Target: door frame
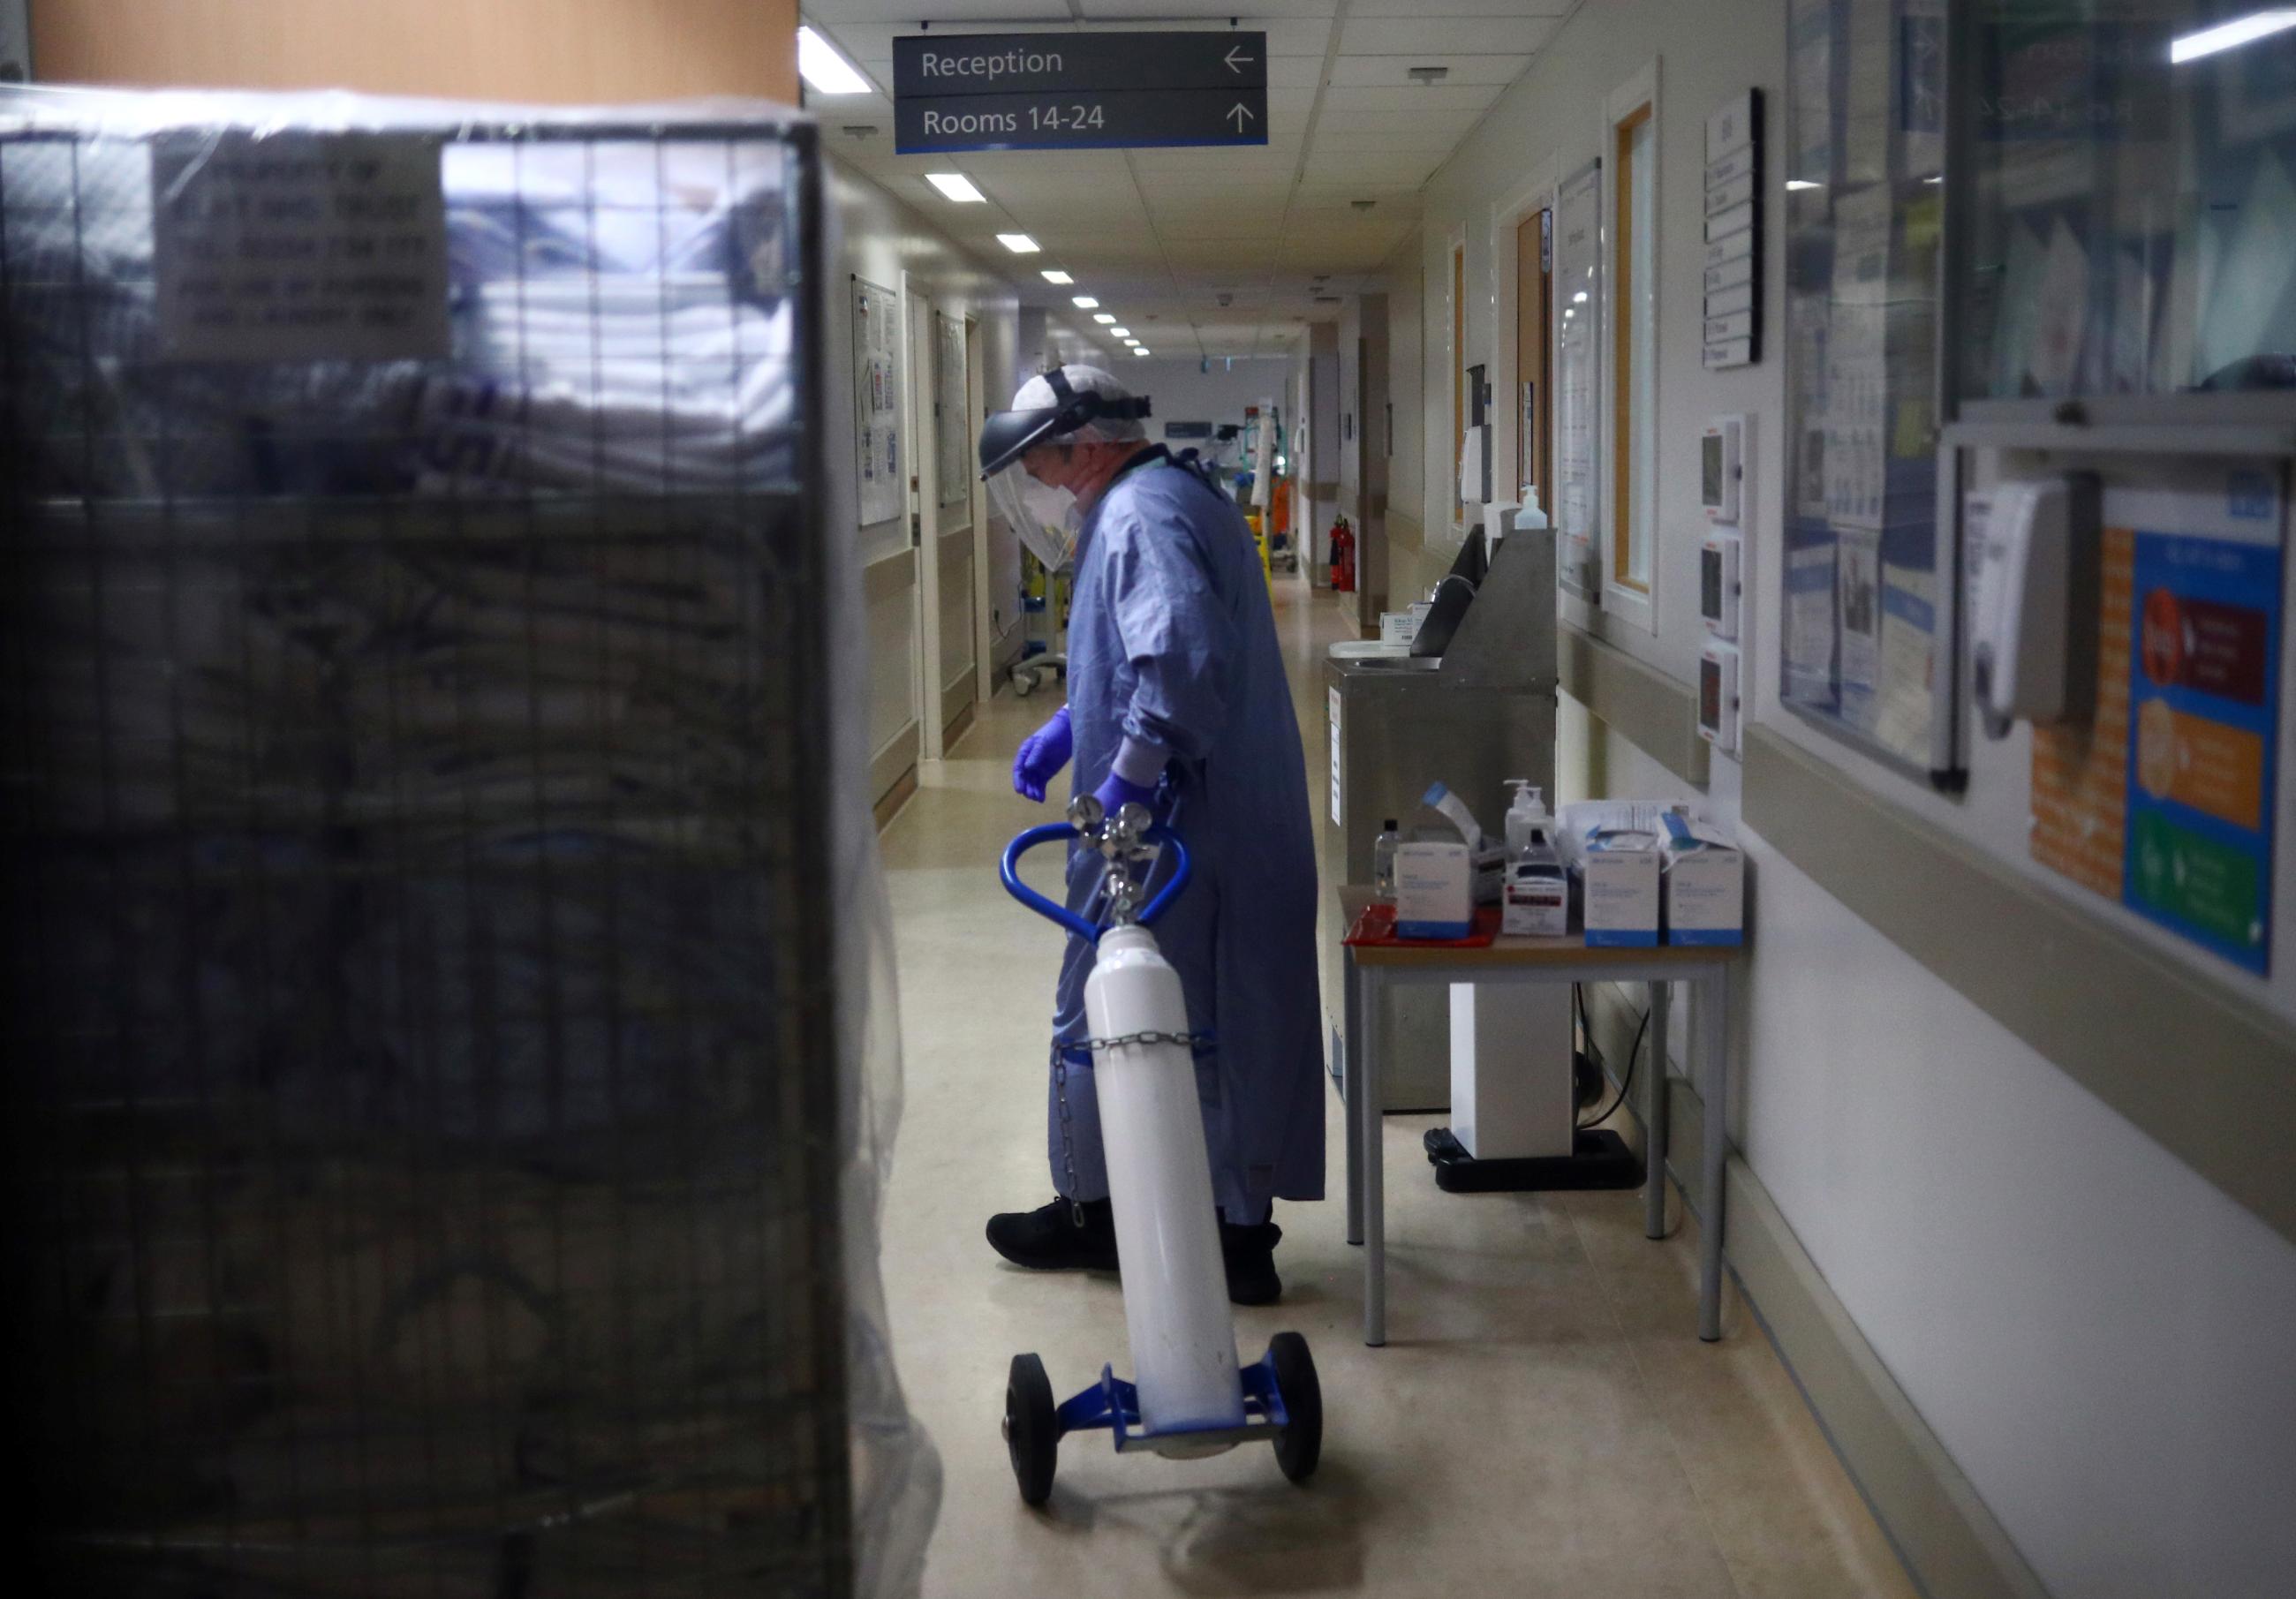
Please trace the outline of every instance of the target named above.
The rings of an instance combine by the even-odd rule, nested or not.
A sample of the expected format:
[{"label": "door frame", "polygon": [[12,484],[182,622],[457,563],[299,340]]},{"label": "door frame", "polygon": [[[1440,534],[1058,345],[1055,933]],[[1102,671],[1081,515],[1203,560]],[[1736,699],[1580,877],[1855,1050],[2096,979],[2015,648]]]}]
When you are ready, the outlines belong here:
[{"label": "door frame", "polygon": [[[988,500],[985,484],[978,472],[969,472],[972,533],[975,639],[975,707],[991,699],[994,640],[991,630],[992,603]],[[982,352],[986,341],[980,319],[969,314],[964,321],[967,367],[964,426],[969,445],[976,437],[987,416],[987,393]],[[968,465],[977,459],[968,449]]]},{"label": "door frame", "polygon": [[906,361],[903,399],[905,436],[909,439],[907,502],[911,552],[916,569],[914,615],[915,700],[918,709],[921,759],[939,760],[944,755],[941,699],[937,442],[931,427],[934,361],[935,304],[918,275],[902,271],[900,291]]},{"label": "door frame", "polygon": [[[1494,311],[1489,360],[1494,396],[1505,396],[1507,404],[1493,407],[1493,455],[1512,463],[1520,458],[1519,305],[1515,278],[1517,232],[1522,221],[1553,208],[1562,176],[1560,155],[1551,154],[1532,168],[1528,180],[1492,205],[1490,222],[1490,285]],[[1541,484],[1547,514],[1554,516],[1554,485]],[[1551,398],[1542,398],[1542,415],[1551,415]],[[1547,470],[1553,471],[1551,434]],[[1517,486],[1509,484],[1506,493],[1511,496]]]}]

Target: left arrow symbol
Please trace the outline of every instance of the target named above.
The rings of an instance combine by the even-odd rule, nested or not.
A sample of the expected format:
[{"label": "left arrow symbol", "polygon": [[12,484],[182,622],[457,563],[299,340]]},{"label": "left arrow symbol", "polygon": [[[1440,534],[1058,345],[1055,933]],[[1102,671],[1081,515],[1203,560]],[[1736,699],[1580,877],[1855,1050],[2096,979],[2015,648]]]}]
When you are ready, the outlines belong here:
[{"label": "left arrow symbol", "polygon": [[1246,120],[1251,118],[1253,114],[1246,106],[1240,103],[1232,108],[1227,117],[1234,119],[1239,132],[1242,131]]},{"label": "left arrow symbol", "polygon": [[1241,46],[1234,46],[1224,58],[1224,63],[1229,67],[1232,71],[1241,71],[1240,63],[1247,64],[1257,59],[1248,55],[1241,54]]}]

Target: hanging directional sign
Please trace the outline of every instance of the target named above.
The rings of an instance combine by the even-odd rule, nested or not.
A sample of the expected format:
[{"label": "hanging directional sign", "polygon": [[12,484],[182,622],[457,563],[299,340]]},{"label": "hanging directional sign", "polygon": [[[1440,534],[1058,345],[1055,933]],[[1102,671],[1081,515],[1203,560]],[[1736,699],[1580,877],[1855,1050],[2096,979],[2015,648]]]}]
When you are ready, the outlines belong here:
[{"label": "hanging directional sign", "polygon": [[896,151],[899,153],[1001,150],[1193,145],[1258,145],[1267,144],[1266,35],[1257,31],[991,35],[914,35],[894,38]]}]

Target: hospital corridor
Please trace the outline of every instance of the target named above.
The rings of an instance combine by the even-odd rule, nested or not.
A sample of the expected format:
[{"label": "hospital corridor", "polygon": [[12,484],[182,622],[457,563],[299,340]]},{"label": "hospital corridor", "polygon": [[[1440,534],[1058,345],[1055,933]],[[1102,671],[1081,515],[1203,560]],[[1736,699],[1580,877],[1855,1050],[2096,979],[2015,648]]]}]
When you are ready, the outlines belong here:
[{"label": "hospital corridor", "polygon": [[2185,0],[0,0],[0,1242],[13,1589],[46,1599],[2288,1599],[2296,1594],[2296,4]]},{"label": "hospital corridor", "polygon": [[[1405,1178],[1432,1116],[1391,1118],[1390,1160],[1398,1174],[1390,1233],[1413,1257],[1395,1275],[1400,1310],[1383,1350],[1357,1342],[1361,1269],[1320,1205],[1277,1206],[1285,1280],[1280,1304],[1238,1313],[1238,1344],[1254,1349],[1287,1328],[1310,1338],[1327,1394],[1378,1395],[1330,1421],[1314,1495],[1299,1496],[1252,1453],[1204,1464],[1080,1457],[1066,1463],[1047,1513],[1014,1524],[1003,1442],[979,1418],[1013,1349],[1118,1347],[1125,1324],[1116,1280],[1024,1273],[986,1254],[979,1218],[1042,1183],[1040,1141],[1011,1135],[1037,1107],[1041,1085],[1014,1066],[1041,1054],[1042,1015],[1013,997],[1013,976],[1049,964],[1058,936],[1017,912],[979,864],[1032,816],[1010,789],[1011,751],[1034,723],[1033,706],[1007,699],[959,743],[883,836],[899,953],[906,1104],[883,1245],[890,1322],[918,1412],[942,1454],[943,1500],[924,1582],[927,1595],[1369,1594],[1438,1596],[1470,1585],[1521,1595],[1576,1594],[1598,1582],[1639,1595],[1908,1595],[1916,1593],[1762,1333],[1733,1295],[1724,1344],[1710,1349],[1681,1337],[1695,1305],[1695,1221],[1674,1213],[1668,1242],[1646,1242],[1636,1194],[1491,1195],[1468,1205]],[[1334,603],[1298,581],[1277,583],[1276,616],[1301,716],[1312,709],[1317,658],[1341,635]]]}]

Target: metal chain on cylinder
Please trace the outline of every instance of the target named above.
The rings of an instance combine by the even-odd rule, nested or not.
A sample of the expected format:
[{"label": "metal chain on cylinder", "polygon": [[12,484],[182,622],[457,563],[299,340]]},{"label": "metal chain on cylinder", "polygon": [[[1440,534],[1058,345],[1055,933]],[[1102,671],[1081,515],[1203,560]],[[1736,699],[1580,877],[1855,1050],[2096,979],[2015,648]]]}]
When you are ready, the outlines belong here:
[{"label": "metal chain on cylinder", "polygon": [[1072,1119],[1067,1095],[1068,1066],[1063,1042],[1054,1039],[1051,1047],[1051,1072],[1054,1089],[1062,1165],[1073,1225],[1081,1230],[1086,1225],[1086,1214],[1080,1194],[1080,1181],[1075,1162]]}]

